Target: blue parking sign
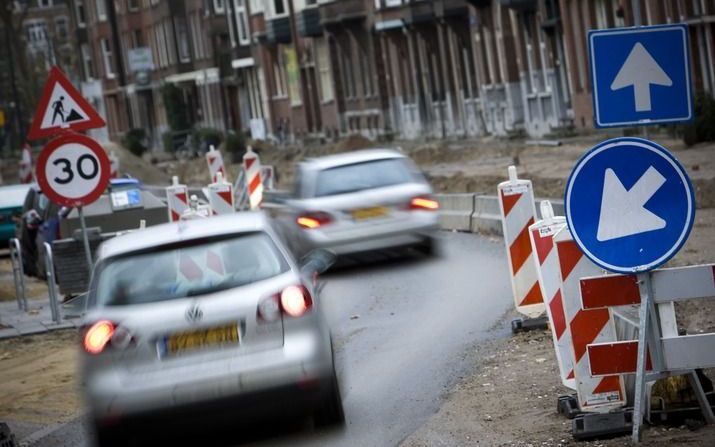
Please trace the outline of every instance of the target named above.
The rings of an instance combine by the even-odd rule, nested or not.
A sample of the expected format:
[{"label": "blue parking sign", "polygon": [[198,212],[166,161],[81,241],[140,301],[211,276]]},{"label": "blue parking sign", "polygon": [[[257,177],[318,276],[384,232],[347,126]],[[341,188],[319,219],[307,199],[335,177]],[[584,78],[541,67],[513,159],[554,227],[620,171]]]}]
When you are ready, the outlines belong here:
[{"label": "blue parking sign", "polygon": [[588,37],[593,93],[594,117],[596,127],[610,127],[690,121],[693,117],[693,105],[691,87],[688,29],[684,24],[596,30],[589,31]]},{"label": "blue parking sign", "polygon": [[567,182],[565,196],[565,210],[568,226],[576,243],[588,258],[598,265],[610,271],[624,273],[648,271],[661,265],[674,256],[686,241],[692,227],[695,213],[695,200],[690,179],[679,161],[663,147],[648,140],[637,138],[615,138],[601,143],[590,150],[577,162]]}]

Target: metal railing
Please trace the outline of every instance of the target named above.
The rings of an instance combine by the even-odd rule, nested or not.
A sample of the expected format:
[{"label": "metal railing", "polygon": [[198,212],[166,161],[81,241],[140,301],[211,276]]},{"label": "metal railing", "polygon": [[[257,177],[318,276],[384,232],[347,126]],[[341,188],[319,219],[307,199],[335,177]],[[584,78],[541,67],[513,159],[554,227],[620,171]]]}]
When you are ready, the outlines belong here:
[{"label": "metal railing", "polygon": [[56,281],[56,276],[53,259],[52,247],[49,242],[44,242],[45,256],[46,276],[52,321],[55,323],[60,323],[61,318],[58,301],[58,293]]},{"label": "metal railing", "polygon": [[19,310],[27,311],[28,309],[24,276],[22,253],[20,242],[17,238],[13,238],[9,241],[9,245],[16,295]]}]

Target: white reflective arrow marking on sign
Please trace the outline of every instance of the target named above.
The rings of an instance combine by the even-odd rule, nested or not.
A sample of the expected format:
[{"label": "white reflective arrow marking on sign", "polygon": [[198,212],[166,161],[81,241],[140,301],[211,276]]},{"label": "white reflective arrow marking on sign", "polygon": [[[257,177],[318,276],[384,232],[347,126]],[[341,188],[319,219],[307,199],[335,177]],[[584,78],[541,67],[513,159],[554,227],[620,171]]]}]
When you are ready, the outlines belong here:
[{"label": "white reflective arrow marking on sign", "polygon": [[651,100],[650,84],[672,87],[673,81],[654,59],[641,43],[636,43],[630,53],[611,85],[611,90],[618,90],[633,85],[636,111],[652,111]]},{"label": "white reflective arrow marking on sign", "polygon": [[645,203],[651,198],[666,181],[665,177],[652,166],[647,170],[630,190],[627,191],[612,169],[606,169],[599,222],[597,233],[597,240],[601,242],[665,228],[666,224],[665,220],[644,208]]}]

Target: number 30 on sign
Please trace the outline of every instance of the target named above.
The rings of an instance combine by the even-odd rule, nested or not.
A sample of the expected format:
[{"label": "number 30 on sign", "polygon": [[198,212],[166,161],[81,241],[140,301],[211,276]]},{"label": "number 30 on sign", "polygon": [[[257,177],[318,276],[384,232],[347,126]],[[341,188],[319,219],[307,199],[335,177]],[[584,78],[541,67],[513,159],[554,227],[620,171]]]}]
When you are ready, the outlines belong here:
[{"label": "number 30 on sign", "polygon": [[95,141],[85,135],[77,134],[66,134],[50,141],[45,147],[38,158],[36,176],[42,192],[51,200],[60,205],[71,207],[83,206],[93,202],[98,199],[107,187],[110,177],[110,162],[103,148]]}]

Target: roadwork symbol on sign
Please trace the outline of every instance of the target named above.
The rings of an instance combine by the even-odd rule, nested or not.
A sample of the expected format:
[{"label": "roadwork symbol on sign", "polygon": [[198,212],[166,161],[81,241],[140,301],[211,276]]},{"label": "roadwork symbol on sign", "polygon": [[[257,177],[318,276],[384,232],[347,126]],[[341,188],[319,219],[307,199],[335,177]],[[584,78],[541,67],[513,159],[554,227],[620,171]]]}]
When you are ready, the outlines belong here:
[{"label": "roadwork symbol on sign", "polygon": [[87,136],[79,134],[67,134],[51,140],[45,147],[38,158],[36,176],[41,189],[51,201],[63,206],[78,207],[92,203],[103,193],[109,182],[111,169],[109,159],[104,150],[99,144]]},{"label": "roadwork symbol on sign", "polygon": [[72,130],[77,131],[101,127],[105,126],[105,122],[95,110],[57,67],[52,67],[36,111],[28,136],[28,140],[50,137],[62,130]]},{"label": "roadwork symbol on sign", "polygon": [[589,31],[588,38],[593,90],[594,118],[597,127],[606,127],[686,121],[693,119],[693,110],[687,25],[678,24],[674,25],[641,27],[625,29],[621,28]]},{"label": "roadwork symbol on sign", "polygon": [[577,244],[594,263],[608,270],[620,273],[644,272],[653,269],[669,260],[685,243],[693,224],[695,209],[695,201],[691,183],[683,167],[665,148],[653,142],[638,138],[615,138],[601,143],[590,150],[578,161],[567,182],[565,198],[565,206],[568,225]]}]

